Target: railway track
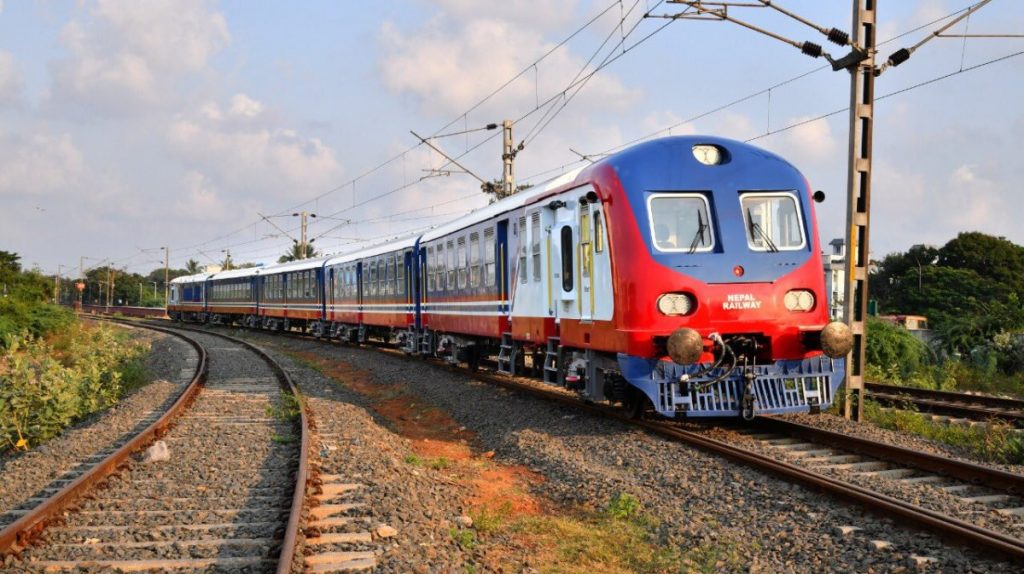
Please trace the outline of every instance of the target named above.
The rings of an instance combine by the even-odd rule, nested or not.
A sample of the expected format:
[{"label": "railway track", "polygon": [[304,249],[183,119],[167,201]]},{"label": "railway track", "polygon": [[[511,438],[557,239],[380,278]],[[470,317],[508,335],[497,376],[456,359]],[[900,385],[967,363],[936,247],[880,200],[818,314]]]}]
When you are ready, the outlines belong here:
[{"label": "railway track", "polygon": [[[155,328],[188,340],[200,354],[195,375],[178,400],[151,425],[110,453],[99,453],[78,477],[32,507],[21,511],[23,516],[0,532],[0,553],[17,555],[6,567],[24,571],[58,571],[85,568],[107,571],[199,570],[292,571],[306,490],[309,420],[291,397],[298,396],[286,372],[266,354],[248,343],[219,334],[184,335],[177,329]],[[168,449],[170,458],[156,462],[140,461],[136,454],[158,437]]]},{"label": "railway track", "polygon": [[1024,400],[982,395],[870,383],[866,383],[865,387],[871,397],[883,405],[898,408],[907,404],[913,404],[916,410],[956,418],[983,421],[997,420],[1014,425],[1019,428],[1024,428]]},{"label": "railway track", "polygon": [[[1024,528],[1024,476],[995,469],[827,431],[774,418],[759,417],[753,426],[740,431],[749,438],[761,444],[754,448],[712,437],[704,432],[690,430],[693,426],[672,421],[647,419],[633,420],[617,408],[581,401],[571,393],[549,388],[534,379],[515,379],[485,370],[475,371],[442,363],[478,380],[535,397],[568,405],[597,415],[640,427],[661,437],[687,444],[859,504],[870,510],[929,530],[955,543],[997,552],[1015,561],[1024,561],[1024,539],[1010,535],[886,493],[867,478],[896,481],[903,480],[910,484],[927,484],[980,507],[976,513],[993,512],[1007,520],[1022,521],[1018,528]],[[370,344],[376,350],[417,363],[422,362],[392,347]],[[285,333],[291,337],[315,340],[312,336],[296,333]]]}]

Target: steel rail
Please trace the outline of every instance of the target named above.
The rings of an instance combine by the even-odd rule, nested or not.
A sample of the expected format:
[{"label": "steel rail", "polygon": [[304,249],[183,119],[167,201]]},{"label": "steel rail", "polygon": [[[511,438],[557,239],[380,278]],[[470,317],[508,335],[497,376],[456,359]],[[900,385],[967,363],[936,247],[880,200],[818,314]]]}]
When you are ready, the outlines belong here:
[{"label": "steel rail", "polygon": [[66,510],[72,508],[81,497],[114,472],[128,460],[130,456],[167,432],[177,417],[185,411],[198,394],[206,380],[209,366],[207,352],[199,343],[185,336],[167,329],[147,325],[143,327],[178,337],[190,344],[199,353],[199,360],[193,378],[172,405],[162,416],[108,456],[38,505],[26,514],[0,531],[0,555],[18,552],[52,520]]},{"label": "steel rail", "polygon": [[[1001,553],[1017,561],[1024,561],[1024,540],[998,532],[847,482],[693,432],[681,429],[675,421],[634,420],[613,407],[585,402],[571,394],[543,388],[491,372],[475,371],[435,359],[430,362],[481,381],[543,399],[571,406],[584,411],[642,428],[659,436],[694,446],[701,449],[860,504],[869,510],[902,519],[930,530],[960,545],[984,547]],[[921,453],[914,453],[922,465],[941,466],[937,473],[956,473],[973,477],[964,480],[991,485],[1011,491],[1019,492],[1021,477],[985,467]],[[371,343],[367,347],[410,361],[423,362],[396,348]],[[856,443],[867,455],[873,441],[840,435],[845,440],[844,449]],[[281,332],[291,337],[331,342],[311,335],[291,332]],[[758,424],[767,425],[785,423],[777,419],[761,417]],[[874,443],[878,453],[883,453],[888,445]],[[899,461],[905,464],[912,464],[910,457]]]},{"label": "steel rail", "polygon": [[[286,370],[263,349],[245,340],[208,330],[176,325],[170,329],[189,331],[221,338],[245,347],[264,359],[275,373],[281,383],[299,402],[301,431],[299,463],[295,478],[295,484],[289,516],[279,556],[276,572],[280,574],[287,574],[291,572],[297,546],[299,528],[305,503],[307,483],[309,479],[309,456],[312,422],[307,410],[306,404],[299,390]],[[128,324],[138,324],[134,321],[124,321]]]},{"label": "steel rail", "polygon": [[1024,429],[1024,400],[982,395],[887,385],[875,383],[866,383],[865,388],[876,401],[891,406],[899,407],[901,403],[911,403],[930,413],[966,418],[974,420],[986,420],[995,419],[1012,423]]}]

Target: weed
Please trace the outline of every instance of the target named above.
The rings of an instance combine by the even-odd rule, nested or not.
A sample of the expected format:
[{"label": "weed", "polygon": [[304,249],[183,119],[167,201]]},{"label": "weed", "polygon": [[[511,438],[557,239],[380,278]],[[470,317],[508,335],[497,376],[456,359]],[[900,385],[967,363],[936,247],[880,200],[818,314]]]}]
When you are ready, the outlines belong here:
[{"label": "weed", "polygon": [[431,463],[429,467],[435,470],[440,470],[448,468],[449,462],[447,458],[443,457],[435,458]]},{"label": "weed", "polygon": [[472,550],[477,545],[476,534],[471,530],[463,530],[453,527],[450,530],[450,534],[455,541],[465,550]]},{"label": "weed", "polygon": [[478,532],[485,533],[498,531],[506,522],[512,511],[512,507],[511,502],[506,501],[496,509],[485,506],[470,512],[469,515],[473,520],[473,526]]},{"label": "weed", "polygon": [[271,438],[272,441],[279,444],[291,444],[297,442],[298,438],[293,435],[289,434],[285,435],[280,435],[275,433]]},{"label": "weed", "polygon": [[267,415],[284,422],[294,421],[301,416],[302,406],[301,399],[289,392],[281,392],[281,401],[280,405],[268,406],[266,410]]},{"label": "weed", "polygon": [[422,458],[415,454],[408,454],[404,459],[405,463],[415,466],[422,466],[423,462]]},{"label": "weed", "polygon": [[605,508],[604,513],[610,517],[621,520],[632,520],[637,516],[641,508],[641,502],[634,496],[627,493],[617,493],[610,499]]}]

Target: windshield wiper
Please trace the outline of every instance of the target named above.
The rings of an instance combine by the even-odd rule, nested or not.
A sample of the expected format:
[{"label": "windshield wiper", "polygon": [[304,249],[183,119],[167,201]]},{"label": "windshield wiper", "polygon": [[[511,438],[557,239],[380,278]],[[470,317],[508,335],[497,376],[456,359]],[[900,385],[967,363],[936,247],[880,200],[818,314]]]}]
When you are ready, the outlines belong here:
[{"label": "windshield wiper", "polygon": [[779,250],[772,240],[765,232],[758,223],[755,222],[750,209],[748,209],[747,212],[749,224],[752,236],[756,233],[763,241],[766,245],[769,252],[778,252]]},{"label": "windshield wiper", "polygon": [[703,244],[703,234],[707,227],[703,221],[702,212],[698,210],[698,228],[696,233],[691,242],[688,252],[690,254],[694,253],[699,245]]}]

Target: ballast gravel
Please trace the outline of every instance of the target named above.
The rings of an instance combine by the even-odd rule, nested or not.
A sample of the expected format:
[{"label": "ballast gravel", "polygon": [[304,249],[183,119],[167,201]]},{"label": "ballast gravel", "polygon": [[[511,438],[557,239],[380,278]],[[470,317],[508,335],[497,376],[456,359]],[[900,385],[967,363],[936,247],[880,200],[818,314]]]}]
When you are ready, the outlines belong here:
[{"label": "ballast gravel", "polygon": [[[1018,567],[991,555],[946,543],[931,534],[865,511],[859,507],[691,447],[656,437],[631,427],[473,380],[467,375],[371,350],[253,333],[246,336],[273,349],[310,352],[371,372],[374,382],[406,385],[408,391],[441,409],[476,434],[476,449],[495,451],[497,461],[524,466],[546,477],[533,489],[558,503],[601,508],[617,493],[636,495],[646,511],[662,521],[661,542],[685,550],[737,555],[742,566],[731,569],[744,572],[1018,572]],[[392,543],[430,564],[423,572],[446,572],[466,559],[466,555],[437,532],[422,528],[425,517],[457,513],[458,490],[413,475],[395,461],[409,447],[370,421],[365,412],[342,404],[362,405],[363,399],[336,387],[329,390],[335,414],[352,425],[339,436],[361,448],[358,462],[337,461],[374,481],[372,504],[375,517],[399,530]],[[397,562],[386,562],[382,572],[401,572]],[[302,375],[300,384],[310,385],[318,376]],[[326,392],[322,383],[315,383],[316,392]]]},{"label": "ballast gravel", "polygon": [[177,337],[140,329],[131,329],[132,336],[151,345],[145,361],[145,369],[153,382],[138,389],[106,411],[93,415],[45,444],[24,453],[0,455],[0,528],[21,517],[7,511],[36,505],[32,499],[49,497],[59,487],[88,468],[87,459],[98,453],[109,453],[155,420],[175,401],[192,377],[198,361],[198,355],[191,346]]}]

